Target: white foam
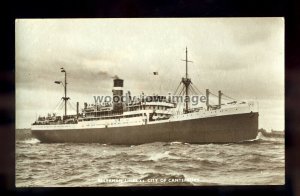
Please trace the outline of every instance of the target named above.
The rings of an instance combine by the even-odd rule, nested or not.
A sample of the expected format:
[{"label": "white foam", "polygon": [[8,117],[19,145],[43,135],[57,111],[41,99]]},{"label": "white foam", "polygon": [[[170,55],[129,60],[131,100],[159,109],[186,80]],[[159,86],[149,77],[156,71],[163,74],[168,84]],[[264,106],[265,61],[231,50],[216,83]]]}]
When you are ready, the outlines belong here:
[{"label": "white foam", "polygon": [[35,144],[40,143],[40,140],[39,140],[35,138],[29,138],[31,139],[27,139],[23,141],[22,142],[22,143],[31,144]]},{"label": "white foam", "polygon": [[171,145],[182,144],[182,142],[175,141],[170,143]]},{"label": "white foam", "polygon": [[169,155],[169,151],[167,151],[163,153],[155,153],[148,155],[150,156],[149,159],[150,160],[156,161],[162,159],[162,158],[171,157]]}]

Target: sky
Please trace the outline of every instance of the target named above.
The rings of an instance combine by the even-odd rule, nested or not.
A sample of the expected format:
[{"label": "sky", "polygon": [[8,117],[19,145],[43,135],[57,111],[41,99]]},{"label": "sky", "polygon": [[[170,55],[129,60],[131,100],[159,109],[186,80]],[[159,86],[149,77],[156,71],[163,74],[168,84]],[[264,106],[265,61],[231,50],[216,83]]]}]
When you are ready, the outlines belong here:
[{"label": "sky", "polygon": [[[93,96],[104,95],[111,95],[114,75],[124,79],[124,90],[130,90],[132,95],[146,94],[174,92],[185,73],[185,49],[188,48],[188,58],[193,62],[189,64],[189,76],[196,87],[202,92],[209,88],[215,95],[219,89],[225,94],[240,100],[256,100],[259,104],[259,128],[279,130],[284,130],[284,18],[274,18],[155,18],[105,19],[19,19],[15,20],[16,100],[16,128],[28,128],[33,123],[37,116],[54,112],[64,94],[63,87],[53,83],[64,79],[64,75],[59,71],[62,66],[68,73],[68,94],[74,107],[78,100],[82,108],[84,102],[94,103]],[[152,72],[158,72],[157,76]]]}]

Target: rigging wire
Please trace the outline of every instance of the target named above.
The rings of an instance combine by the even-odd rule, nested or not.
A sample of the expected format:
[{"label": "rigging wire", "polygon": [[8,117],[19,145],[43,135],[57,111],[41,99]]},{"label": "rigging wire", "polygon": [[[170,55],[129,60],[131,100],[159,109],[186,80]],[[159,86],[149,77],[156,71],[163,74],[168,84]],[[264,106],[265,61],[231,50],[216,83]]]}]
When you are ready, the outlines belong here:
[{"label": "rigging wire", "polygon": [[60,111],[61,111],[64,106],[63,102],[62,101],[57,110]]},{"label": "rigging wire", "polygon": [[60,99],[60,100],[55,107],[52,112],[52,114],[53,112],[54,114],[57,109],[61,104],[62,103],[62,99]]},{"label": "rigging wire", "polygon": [[232,100],[239,101],[239,100],[228,96],[224,94],[222,95]]},{"label": "rigging wire", "polygon": [[204,93],[203,93],[198,89],[196,85],[194,85],[191,81],[191,87],[192,85],[194,89],[195,88],[201,95],[204,95]]},{"label": "rigging wire", "polygon": [[69,103],[70,103],[72,109],[76,111],[76,107],[74,103],[70,101]]},{"label": "rigging wire", "polygon": [[216,97],[220,97],[211,92],[209,92],[210,94]]},{"label": "rigging wire", "polygon": [[191,92],[195,94],[196,96],[197,94],[197,93],[193,86],[191,84],[190,88]]},{"label": "rigging wire", "polygon": [[176,95],[178,90],[181,85],[181,81],[175,91],[174,95]]},{"label": "rigging wire", "polygon": [[194,85],[190,85],[191,89],[193,90],[195,94],[201,93],[200,94],[200,95],[204,95],[202,93],[198,91],[198,93],[197,92],[196,87],[195,89]]},{"label": "rigging wire", "polygon": [[232,101],[232,99],[227,98],[223,96],[220,98],[223,100]]},{"label": "rigging wire", "polygon": [[179,91],[179,95],[183,95],[184,91],[184,85],[182,85],[182,88],[180,92]]},{"label": "rigging wire", "polygon": [[76,111],[72,104],[70,103],[72,102],[67,102],[68,105],[71,109],[72,110]]}]

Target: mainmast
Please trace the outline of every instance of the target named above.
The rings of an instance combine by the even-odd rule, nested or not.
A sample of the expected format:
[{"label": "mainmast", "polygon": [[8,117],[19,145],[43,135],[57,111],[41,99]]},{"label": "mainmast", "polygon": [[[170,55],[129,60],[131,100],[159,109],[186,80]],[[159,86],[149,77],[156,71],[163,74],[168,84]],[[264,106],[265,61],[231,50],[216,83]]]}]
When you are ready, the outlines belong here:
[{"label": "mainmast", "polygon": [[186,60],[185,58],[186,64],[186,78],[188,78],[188,55],[187,46],[186,48]]},{"label": "mainmast", "polygon": [[186,63],[186,77],[184,78],[182,78],[182,83],[184,84],[185,88],[185,106],[186,104],[185,112],[188,113],[189,107],[189,85],[191,84],[191,80],[192,79],[188,78],[188,62],[192,62],[193,61],[189,61],[188,58],[188,51],[186,46],[186,59],[182,61],[185,61]]},{"label": "mainmast", "polygon": [[65,74],[65,80],[64,85],[65,83],[64,87],[65,97],[64,95],[63,99],[65,103],[65,116],[67,116],[67,99],[68,101],[69,97],[67,97],[67,72],[62,68],[61,72],[64,72]]},{"label": "mainmast", "polygon": [[65,74],[65,78],[64,82],[60,81],[55,81],[56,84],[62,84],[64,87],[64,97],[61,98],[63,99],[65,103],[64,102],[65,108],[64,106],[65,110],[65,116],[67,116],[67,103],[68,99],[69,99],[71,98],[67,97],[67,73],[65,69],[63,68],[61,68],[61,72],[64,72]]}]

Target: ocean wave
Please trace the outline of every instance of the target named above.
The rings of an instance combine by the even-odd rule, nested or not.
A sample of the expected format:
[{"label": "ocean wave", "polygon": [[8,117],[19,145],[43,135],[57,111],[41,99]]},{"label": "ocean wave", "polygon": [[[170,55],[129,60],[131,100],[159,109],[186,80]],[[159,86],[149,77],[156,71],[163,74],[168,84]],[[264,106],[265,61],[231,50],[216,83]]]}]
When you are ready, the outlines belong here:
[{"label": "ocean wave", "polygon": [[17,143],[20,143],[23,144],[21,143],[26,144],[36,144],[41,142],[37,139],[35,138],[31,138],[29,139],[28,139],[17,141]]},{"label": "ocean wave", "polygon": [[182,171],[187,172],[191,172],[189,173],[194,172],[199,172],[199,167],[195,167],[190,166],[183,168],[182,167]]},{"label": "ocean wave", "polygon": [[151,173],[146,173],[143,175],[147,175],[139,180],[143,180],[154,179],[165,178],[165,179],[172,178],[185,179],[184,175],[173,175],[169,174],[157,173],[149,172]]},{"label": "ocean wave", "polygon": [[171,144],[169,145],[182,145],[183,143],[184,142],[174,141],[169,143]]},{"label": "ocean wave", "polygon": [[224,165],[223,161],[219,161],[208,159],[197,158],[197,159],[193,161],[197,163],[197,165],[211,167],[217,167],[222,166]]},{"label": "ocean wave", "polygon": [[265,163],[265,165],[268,161],[270,157],[271,156],[267,156],[259,154],[251,154],[241,157],[243,158],[243,162],[259,163]]},{"label": "ocean wave", "polygon": [[256,167],[249,167],[243,166],[245,167],[239,167],[231,168],[227,169],[230,170],[232,172],[238,172],[247,173],[245,172],[250,173],[260,171],[262,170]]},{"label": "ocean wave", "polygon": [[[267,137],[260,132],[259,132],[256,138],[251,140],[247,140],[239,142],[236,144],[241,144],[245,145],[243,144],[249,145],[265,143],[271,143],[275,145],[280,144],[278,145],[283,144],[284,144],[284,138],[282,137],[283,138],[277,137]],[[233,142],[232,144],[234,144]]]},{"label": "ocean wave", "polygon": [[163,146],[179,146],[186,145],[190,145],[190,143],[177,141],[171,141],[173,142],[169,142],[163,143]]},{"label": "ocean wave", "polygon": [[272,133],[266,133],[260,132],[258,133],[258,137],[260,140],[271,141],[284,141],[285,136],[284,132],[277,134],[279,133],[275,133],[271,132]]},{"label": "ocean wave", "polygon": [[175,153],[171,153],[170,151],[164,151],[166,152],[161,153],[163,152],[153,153],[148,153],[148,157],[147,160],[157,161],[164,160],[179,160],[183,158],[181,157],[175,156]]},{"label": "ocean wave", "polygon": [[260,133],[265,137],[280,138],[284,138],[285,134],[285,132],[283,131],[271,131],[269,132],[263,129],[258,131],[260,132],[258,133]]},{"label": "ocean wave", "polygon": [[[130,146],[125,146],[94,144],[35,144],[37,141],[32,140],[16,141],[16,186],[111,186],[181,186],[227,184],[257,184],[276,183],[284,182],[284,138],[270,138],[259,135],[257,139],[252,141],[247,141],[243,143],[219,144],[185,144],[181,142],[160,142]],[[147,182],[118,184],[114,183],[98,183],[97,178],[116,178],[143,179]],[[155,184],[147,181],[154,178],[171,180],[167,183],[160,182]],[[197,178],[201,181],[195,182],[187,181],[190,178]],[[30,175],[34,177],[27,180],[22,180]],[[81,181],[76,179],[85,179]],[[186,180],[181,182],[182,179]]]},{"label": "ocean wave", "polygon": [[157,161],[163,158],[167,158],[171,156],[169,156],[169,151],[167,151],[163,153],[154,153],[148,154],[149,158],[148,156],[148,160]]},{"label": "ocean wave", "polygon": [[221,157],[226,156],[228,157],[228,154],[223,151],[221,151],[217,153],[217,156]]},{"label": "ocean wave", "polygon": [[193,186],[193,183],[186,181],[186,179],[184,175],[182,174],[168,174],[156,173],[150,172],[152,173],[148,173],[144,174],[147,175],[139,180],[144,181],[146,185],[148,181],[149,182],[153,182],[155,179],[157,183],[156,184],[150,183],[152,185],[171,186]]},{"label": "ocean wave", "polygon": [[116,159],[114,158],[119,159],[123,159],[127,157],[129,155],[125,152],[114,153],[110,154],[110,152],[104,151],[102,151],[106,154],[102,154],[101,156],[96,157],[97,160],[112,159]]},{"label": "ocean wave", "polygon": [[36,155],[28,154],[24,155],[26,154],[22,154],[18,153],[16,156],[17,159],[22,159],[27,160],[25,159],[32,160],[40,160],[43,158],[41,157]]},{"label": "ocean wave", "polygon": [[16,156],[16,158],[20,159],[24,159],[29,157],[28,156],[24,154],[20,153],[17,153]]},{"label": "ocean wave", "polygon": [[80,183],[85,180],[82,178],[72,178],[74,179],[70,179],[64,182],[60,182],[63,184],[76,183]]},{"label": "ocean wave", "polygon": [[83,152],[85,153],[82,153],[81,152],[80,157],[85,158],[89,158],[89,157],[93,158],[93,155],[91,153]]},{"label": "ocean wave", "polygon": [[283,138],[259,138],[261,139],[257,140],[260,144],[265,144],[280,145],[284,145],[285,142]]},{"label": "ocean wave", "polygon": [[[238,144],[256,144],[262,141],[263,140],[263,136],[261,132],[259,132],[256,137],[255,139],[244,140],[239,142],[236,143]],[[235,143],[230,143],[233,144]]]},{"label": "ocean wave", "polygon": [[51,165],[55,163],[49,160],[44,160],[46,161],[39,161],[39,164],[44,165]]}]

